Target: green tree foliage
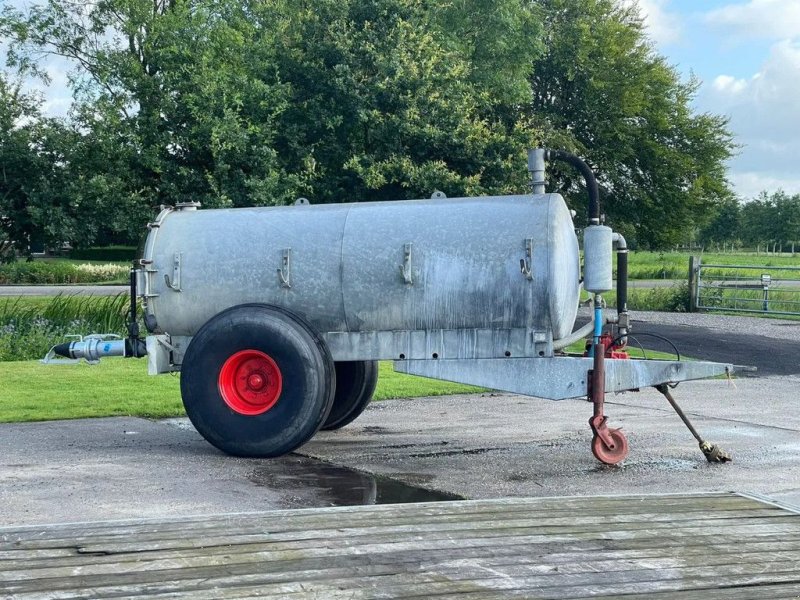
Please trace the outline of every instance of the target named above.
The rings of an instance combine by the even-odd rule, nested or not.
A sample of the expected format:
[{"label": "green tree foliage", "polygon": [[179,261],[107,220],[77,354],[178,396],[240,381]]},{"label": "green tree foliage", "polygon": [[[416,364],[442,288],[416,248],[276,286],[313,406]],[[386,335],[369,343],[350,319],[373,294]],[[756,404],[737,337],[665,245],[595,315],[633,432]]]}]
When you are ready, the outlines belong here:
[{"label": "green tree foliage", "polygon": [[[732,145],[724,117],[694,113],[690,105],[698,82],[683,83],[674,69],[653,48],[645,34],[637,10],[610,0],[536,0],[545,27],[544,52],[534,63],[531,78],[533,89],[532,117],[547,126],[546,142],[553,147],[565,147],[587,158],[600,175],[601,196],[610,222],[630,236],[641,247],[662,247],[680,240],[681,233],[694,224],[701,224],[707,209],[731,196],[724,175],[724,161],[731,155]],[[556,179],[567,192],[577,188],[573,172],[561,169]]]},{"label": "green tree foliage", "polygon": [[800,243],[800,193],[791,196],[782,191],[771,194],[763,193],[757,198],[742,205],[741,210],[741,222],[739,236],[744,243],[750,246],[769,244],[788,245],[795,243]]},{"label": "green tree foliage", "polygon": [[62,192],[69,179],[67,153],[71,147],[69,131],[56,120],[42,118],[36,97],[21,92],[19,83],[11,81],[0,72],[0,249],[3,261],[11,259],[14,252],[27,253],[32,245],[52,244],[65,239],[65,235],[78,234],[77,222]]},{"label": "green tree foliage", "polygon": [[[9,59],[20,70],[35,70],[42,52],[67,57],[77,65],[74,77],[77,103],[63,138],[69,140],[70,180],[57,187],[73,214],[84,215],[83,244],[106,228],[132,235],[152,206],[199,199],[207,207],[284,204],[304,195],[316,203],[425,197],[438,188],[451,196],[515,192],[526,188],[524,149],[544,142],[587,156],[601,175],[602,192],[610,222],[643,245],[658,246],[670,242],[705,210],[728,197],[722,164],[732,147],[723,119],[691,112],[695,83],[684,84],[649,45],[636,14],[608,0],[457,0],[433,3],[416,0],[105,0],[87,5],[65,0],[45,0],[22,14],[7,7],[0,21],[0,31],[11,39]],[[585,201],[576,176],[561,168],[553,179],[570,195],[573,206],[584,211]]]},{"label": "green tree foliage", "polygon": [[728,198],[715,206],[708,222],[704,228],[699,232],[699,240],[705,244],[709,244],[732,243],[741,239],[742,215],[742,209],[739,201],[735,198]]}]

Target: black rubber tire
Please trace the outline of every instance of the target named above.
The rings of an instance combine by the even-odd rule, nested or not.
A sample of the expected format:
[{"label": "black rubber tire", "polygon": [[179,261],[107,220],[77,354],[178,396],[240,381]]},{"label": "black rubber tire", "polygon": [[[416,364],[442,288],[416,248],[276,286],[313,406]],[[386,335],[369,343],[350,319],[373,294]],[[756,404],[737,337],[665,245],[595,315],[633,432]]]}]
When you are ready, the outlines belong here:
[{"label": "black rubber tire", "polygon": [[378,380],[378,361],[348,361],[348,362],[335,362],[336,378],[336,388],[334,397],[333,406],[322,428],[324,430],[333,430],[341,428],[355,420],[366,408],[372,399]]},{"label": "black rubber tire", "polygon": [[[228,454],[251,457],[274,457],[286,454],[309,440],[326,420],[332,406],[335,387],[335,368],[325,342],[303,318],[284,309],[261,304],[247,304],[225,310],[207,322],[193,338],[185,354],[181,371],[181,394],[188,417],[201,435],[213,445]],[[240,414],[229,407],[222,398],[218,382],[221,369],[226,360],[235,353],[248,349],[261,351],[272,358],[280,370],[283,383],[277,402],[266,412],[252,416]]]}]

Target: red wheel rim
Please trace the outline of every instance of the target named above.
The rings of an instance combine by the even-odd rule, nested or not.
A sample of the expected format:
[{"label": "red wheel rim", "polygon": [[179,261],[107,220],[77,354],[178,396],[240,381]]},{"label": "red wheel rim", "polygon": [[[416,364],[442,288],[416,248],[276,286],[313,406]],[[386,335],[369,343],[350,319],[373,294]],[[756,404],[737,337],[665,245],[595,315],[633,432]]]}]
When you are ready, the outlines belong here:
[{"label": "red wheel rim", "polygon": [[614,444],[614,448],[609,448],[598,436],[594,436],[592,442],[592,451],[595,457],[601,462],[610,465],[615,465],[622,461],[627,457],[629,451],[626,437],[619,428],[607,431]]},{"label": "red wheel rim", "polygon": [[242,350],[229,357],[223,365],[218,378],[218,388],[223,399],[230,408],[239,414],[251,416],[261,414],[271,409],[276,403],[280,396],[282,388],[282,377],[279,367],[271,357],[264,353],[256,350]]}]

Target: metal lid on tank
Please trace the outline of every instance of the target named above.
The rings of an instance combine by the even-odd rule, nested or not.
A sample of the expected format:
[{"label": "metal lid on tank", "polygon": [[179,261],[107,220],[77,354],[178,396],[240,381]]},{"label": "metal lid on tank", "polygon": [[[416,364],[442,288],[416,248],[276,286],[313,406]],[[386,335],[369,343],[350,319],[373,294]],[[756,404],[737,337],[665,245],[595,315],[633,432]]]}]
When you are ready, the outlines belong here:
[{"label": "metal lid on tank", "polygon": [[201,203],[196,201],[186,202],[176,203],[175,210],[180,211],[191,211],[196,210],[201,207]]}]

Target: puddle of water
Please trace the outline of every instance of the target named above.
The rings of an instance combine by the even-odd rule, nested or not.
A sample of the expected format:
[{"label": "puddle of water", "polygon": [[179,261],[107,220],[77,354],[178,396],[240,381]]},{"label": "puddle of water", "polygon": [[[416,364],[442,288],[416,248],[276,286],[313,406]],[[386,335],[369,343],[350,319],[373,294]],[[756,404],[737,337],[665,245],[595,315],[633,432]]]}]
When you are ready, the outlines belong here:
[{"label": "puddle of water", "polygon": [[464,498],[458,495],[426,489],[406,484],[387,477],[369,474],[300,456],[288,456],[278,459],[272,459],[257,466],[247,477],[256,484],[283,491],[301,501],[307,498],[314,506],[346,506],[459,500]]}]

